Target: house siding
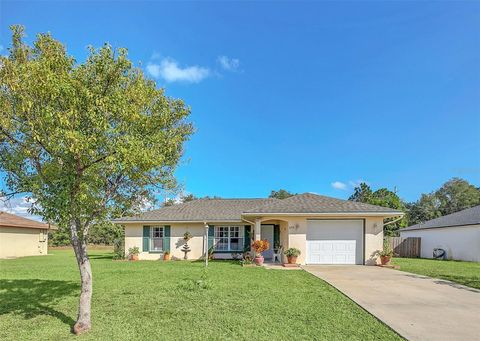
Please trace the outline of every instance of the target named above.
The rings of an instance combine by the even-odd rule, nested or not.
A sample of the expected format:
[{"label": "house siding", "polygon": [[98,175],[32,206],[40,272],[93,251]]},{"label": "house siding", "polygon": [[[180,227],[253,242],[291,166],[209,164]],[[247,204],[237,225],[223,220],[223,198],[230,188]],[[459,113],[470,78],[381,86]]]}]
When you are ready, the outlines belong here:
[{"label": "house siding", "polygon": [[44,229],[17,227],[0,227],[0,258],[12,258],[29,256],[48,255],[48,230]]},{"label": "house siding", "polygon": [[448,259],[480,262],[480,225],[473,225],[471,226],[446,227],[405,231],[400,232],[401,237],[405,238],[410,237],[421,237],[421,258],[433,258],[433,248],[442,248],[446,250]]}]

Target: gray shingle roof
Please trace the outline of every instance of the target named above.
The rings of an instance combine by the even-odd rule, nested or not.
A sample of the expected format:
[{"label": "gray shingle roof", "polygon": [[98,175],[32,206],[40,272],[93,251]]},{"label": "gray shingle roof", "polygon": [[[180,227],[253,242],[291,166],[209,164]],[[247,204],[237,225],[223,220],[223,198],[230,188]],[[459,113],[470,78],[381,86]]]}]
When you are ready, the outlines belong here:
[{"label": "gray shingle roof", "polygon": [[283,200],[275,199],[202,199],[189,202],[161,208],[156,210],[148,211],[136,216],[122,218],[114,220],[118,222],[153,221],[220,221],[228,222],[233,221],[241,221],[242,214],[252,215],[266,213],[290,213],[294,214],[337,213],[369,213],[402,214],[402,212],[397,210],[378,206],[334,198],[308,193],[303,193]]},{"label": "gray shingle roof", "polygon": [[304,193],[281,200],[268,203],[250,210],[245,211],[245,213],[381,213],[385,212],[394,213],[402,213],[402,212],[394,209],[373,205],[348,200],[344,200],[310,193]]},{"label": "gray shingle roof", "polygon": [[279,199],[200,199],[184,203],[165,207],[155,210],[145,212],[137,216],[117,219],[115,221],[241,221],[241,216],[242,212]]},{"label": "gray shingle roof", "polygon": [[400,230],[400,231],[404,231],[435,228],[448,227],[454,226],[473,225],[480,224],[480,205],[451,214],[430,220],[424,223],[414,225]]}]

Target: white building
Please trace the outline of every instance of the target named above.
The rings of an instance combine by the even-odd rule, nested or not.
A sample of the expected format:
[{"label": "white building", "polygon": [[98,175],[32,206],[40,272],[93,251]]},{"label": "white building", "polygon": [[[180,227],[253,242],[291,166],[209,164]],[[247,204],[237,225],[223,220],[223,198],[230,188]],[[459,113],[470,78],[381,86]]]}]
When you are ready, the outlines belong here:
[{"label": "white building", "polygon": [[433,258],[433,252],[434,248],[440,248],[446,251],[448,259],[480,262],[480,205],[472,208],[438,218],[400,230],[400,234],[402,238],[413,237],[421,237],[421,258]]}]

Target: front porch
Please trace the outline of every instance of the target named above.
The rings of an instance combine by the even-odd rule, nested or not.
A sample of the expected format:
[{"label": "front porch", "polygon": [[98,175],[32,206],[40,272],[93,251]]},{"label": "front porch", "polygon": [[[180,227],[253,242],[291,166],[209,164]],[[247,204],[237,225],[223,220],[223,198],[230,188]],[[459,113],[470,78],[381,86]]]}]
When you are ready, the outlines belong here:
[{"label": "front porch", "polygon": [[263,220],[260,218],[255,220],[254,233],[254,240],[269,240],[270,248],[262,253],[266,264],[281,264],[287,261],[283,253],[289,247],[288,228],[288,222],[284,220],[274,219],[267,219]]}]

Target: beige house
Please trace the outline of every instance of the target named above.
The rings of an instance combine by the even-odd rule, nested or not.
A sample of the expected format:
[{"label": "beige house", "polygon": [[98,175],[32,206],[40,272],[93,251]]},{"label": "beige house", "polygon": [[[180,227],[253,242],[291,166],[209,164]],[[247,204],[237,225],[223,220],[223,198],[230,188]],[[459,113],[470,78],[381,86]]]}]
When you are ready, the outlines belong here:
[{"label": "beige house", "polygon": [[0,259],[5,258],[12,258],[28,256],[47,255],[48,251],[48,231],[55,228],[43,223],[0,211]]},{"label": "beige house", "polygon": [[274,250],[285,250],[292,247],[302,250],[297,262],[301,264],[364,264],[371,265],[377,262],[376,252],[383,248],[383,227],[385,218],[403,216],[402,212],[388,208],[312,194],[304,193],[285,199],[201,199],[146,212],[137,216],[118,219],[114,221],[125,226],[125,250],[137,246],[141,252],[138,258],[146,260],[162,259],[164,251],[169,251],[174,259],[182,259],[184,255],[182,248],[185,243],[183,237],[184,233],[188,231],[193,237],[188,243],[191,250],[188,254],[189,259],[203,258],[208,250],[213,251],[214,258],[229,258],[250,250],[251,241],[262,239],[269,240],[271,248],[263,253],[266,260],[273,261]]}]

